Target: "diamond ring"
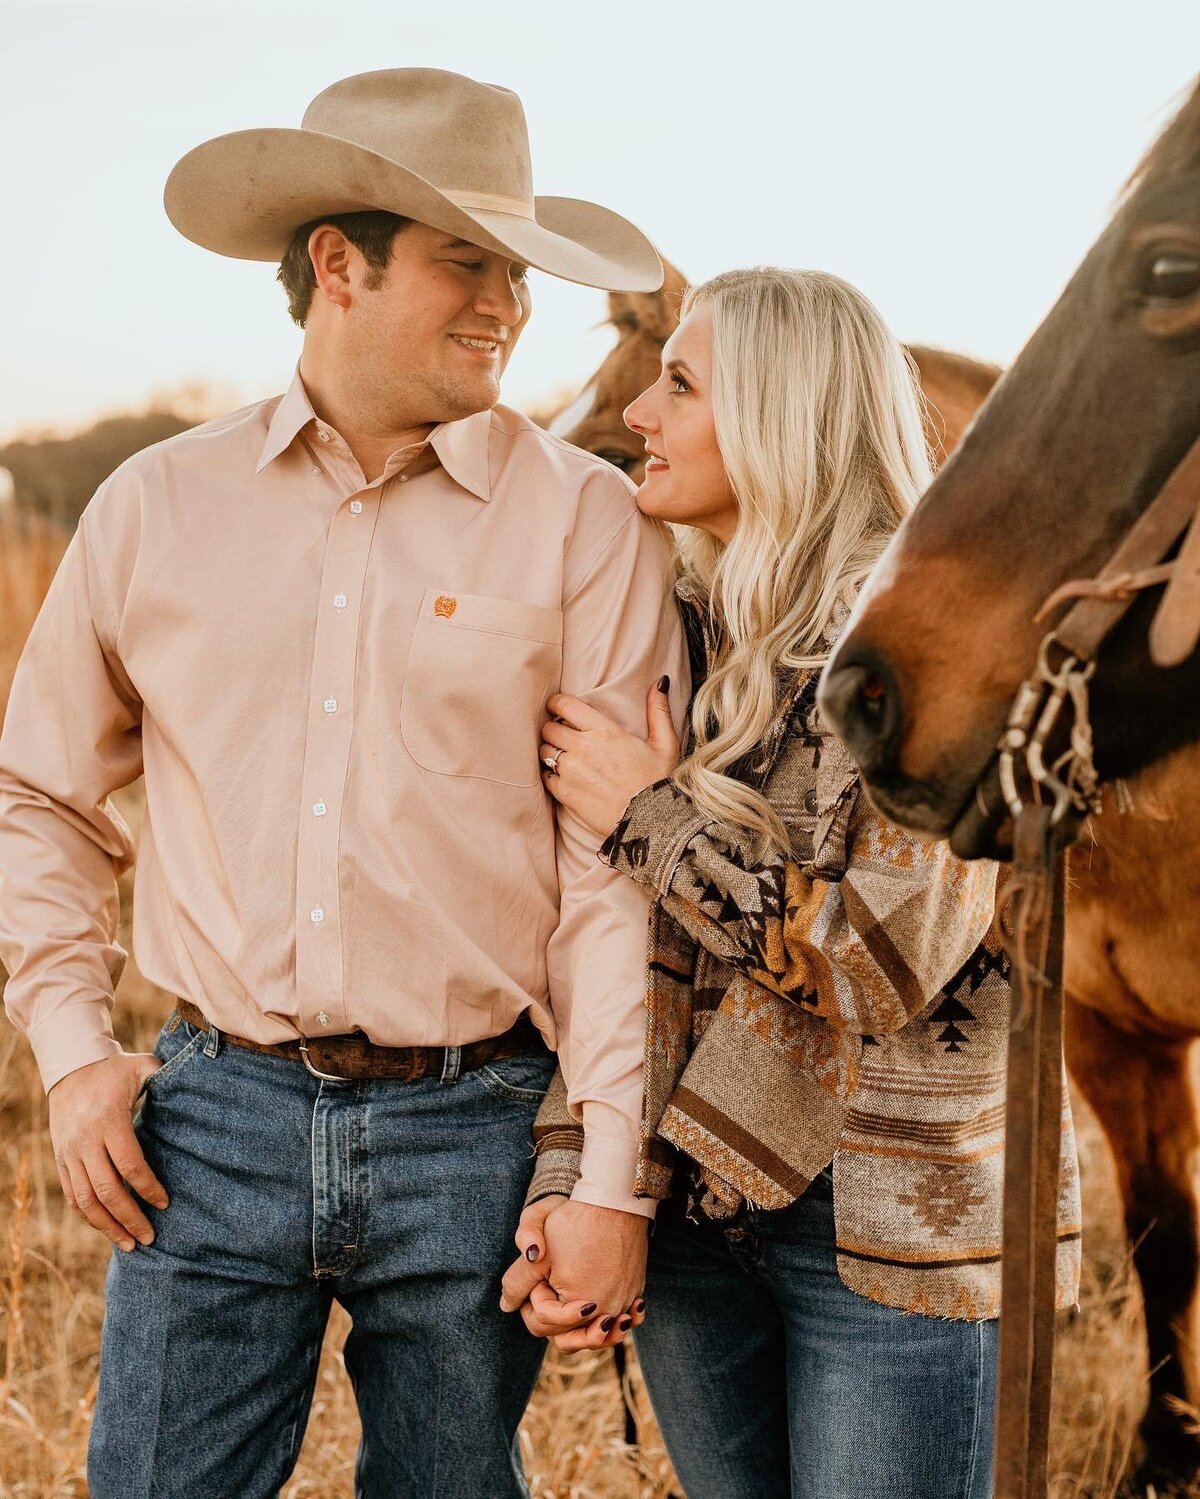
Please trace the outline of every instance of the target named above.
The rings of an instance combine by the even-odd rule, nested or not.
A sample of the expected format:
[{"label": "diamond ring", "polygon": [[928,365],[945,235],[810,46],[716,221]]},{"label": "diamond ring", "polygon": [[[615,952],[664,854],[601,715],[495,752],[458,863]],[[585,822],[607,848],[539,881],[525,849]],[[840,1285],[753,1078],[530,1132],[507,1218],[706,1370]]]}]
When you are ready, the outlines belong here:
[{"label": "diamond ring", "polygon": [[553,754],[542,757],[541,762],[550,774],[557,774],[557,762],[564,751],[560,748],[555,750]]}]

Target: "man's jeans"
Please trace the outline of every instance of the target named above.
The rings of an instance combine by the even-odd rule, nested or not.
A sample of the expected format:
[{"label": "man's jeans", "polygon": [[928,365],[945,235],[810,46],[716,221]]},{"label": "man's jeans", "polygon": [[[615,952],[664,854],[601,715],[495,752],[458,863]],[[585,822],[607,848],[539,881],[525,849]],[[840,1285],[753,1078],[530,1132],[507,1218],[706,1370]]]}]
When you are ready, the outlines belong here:
[{"label": "man's jeans", "polygon": [[646,1322],[636,1335],[638,1353],[665,1441],[689,1499],[984,1499],[991,1494],[997,1324],[914,1316],[872,1302],[847,1289],[836,1274],[832,1185],[824,1173],[794,1205],[776,1212],[749,1212],[728,1226],[689,1223],[676,1199],[663,1206],[651,1241]]},{"label": "man's jeans", "polygon": [[512,1453],[516,1429],[538,1373],[544,1346],[498,1307],[501,1274],[514,1255],[512,1238],[531,1171],[531,1124],[555,1065],[549,1054],[505,1059],[457,1077],[453,1050],[443,1079],[334,1083],[317,1081],[298,1063],[246,1051],[178,1021],[165,1027],[156,1050],[165,1063],[150,1082],[137,1132],[171,1200],[166,1211],[147,1210],[157,1235],[152,1247],[114,1253],[108,1278],[99,1393],[88,1457],[93,1499],[268,1499],[293,1470],[304,1432],[331,1301],[342,1302],[354,1322],[344,1353],[364,1427],[355,1490],[360,1499],[511,1499],[528,1493]]}]

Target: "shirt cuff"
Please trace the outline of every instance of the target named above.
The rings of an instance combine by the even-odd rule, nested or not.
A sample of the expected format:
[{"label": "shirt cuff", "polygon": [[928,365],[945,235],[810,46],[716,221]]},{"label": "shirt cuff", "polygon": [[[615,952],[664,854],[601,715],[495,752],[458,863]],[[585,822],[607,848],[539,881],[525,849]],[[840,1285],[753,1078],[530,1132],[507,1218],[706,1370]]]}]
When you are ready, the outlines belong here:
[{"label": "shirt cuff", "polygon": [[586,1127],[580,1163],[580,1178],[570,1193],[572,1200],[626,1212],[654,1220],[657,1206],[655,1200],[636,1196],[633,1189],[637,1173],[638,1145],[636,1139],[623,1136],[600,1135]]},{"label": "shirt cuff", "polygon": [[662,896],[667,895],[678,864],[689,843],[710,824],[711,819],[698,813],[692,801],[669,777],[638,792],[632,799],[616,828],[597,851],[600,860]]},{"label": "shirt cuff", "polygon": [[68,1074],[90,1064],[122,1053],[123,1049],[112,1033],[110,1007],[104,999],[71,1003],[56,1009],[30,1031],[29,1038],[46,1092]]}]

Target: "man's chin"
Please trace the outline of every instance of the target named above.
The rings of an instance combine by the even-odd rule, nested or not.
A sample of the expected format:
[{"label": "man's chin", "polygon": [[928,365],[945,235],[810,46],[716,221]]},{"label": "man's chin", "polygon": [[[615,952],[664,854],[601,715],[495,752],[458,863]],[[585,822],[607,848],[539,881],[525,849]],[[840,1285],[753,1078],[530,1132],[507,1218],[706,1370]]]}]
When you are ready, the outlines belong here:
[{"label": "man's chin", "polygon": [[450,422],[463,419],[490,409],[498,403],[501,394],[499,376],[457,386],[447,394],[443,404],[443,412],[434,419],[439,422]]}]

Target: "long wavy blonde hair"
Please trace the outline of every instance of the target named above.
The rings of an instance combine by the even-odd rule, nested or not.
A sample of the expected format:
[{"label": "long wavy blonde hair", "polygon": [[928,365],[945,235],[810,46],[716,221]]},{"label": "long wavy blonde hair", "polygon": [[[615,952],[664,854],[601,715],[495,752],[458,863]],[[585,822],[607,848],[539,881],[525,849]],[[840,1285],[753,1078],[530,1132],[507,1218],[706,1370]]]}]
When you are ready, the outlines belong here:
[{"label": "long wavy blonde hair", "polygon": [[728,545],[693,527],[675,527],[683,573],[705,595],[718,644],[713,667],[692,703],[694,749],[675,771],[675,780],[703,812],[757,834],[761,851],[787,848],[782,820],[762,795],[727,772],[760,743],[777,708],[783,682],[798,669],[819,669],[828,655],[829,636],[897,527],[931,479],[930,459],[921,423],[921,391],[907,355],[870,301],[850,284],[828,273],[766,267],[725,273],[689,292],[681,316],[701,305],[711,306],[713,338],[712,402],[719,450],[739,508],[739,523]]}]

